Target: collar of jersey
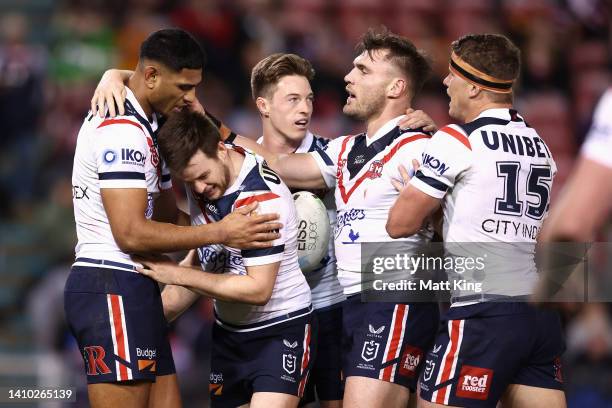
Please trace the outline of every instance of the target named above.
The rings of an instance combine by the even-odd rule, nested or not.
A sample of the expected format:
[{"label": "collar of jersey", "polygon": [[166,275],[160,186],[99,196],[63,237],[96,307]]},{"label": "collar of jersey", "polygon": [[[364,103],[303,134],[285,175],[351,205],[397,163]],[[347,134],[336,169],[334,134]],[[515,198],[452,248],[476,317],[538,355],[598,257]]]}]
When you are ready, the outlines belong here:
[{"label": "collar of jersey", "polygon": [[243,183],[245,179],[252,169],[253,168],[252,163],[256,162],[255,155],[250,151],[245,149],[245,157],[241,168],[238,176],[234,182],[225,192],[222,197],[235,193],[240,187]]},{"label": "collar of jersey", "polygon": [[406,115],[401,115],[394,118],[387,122],[375,133],[373,137],[369,138],[365,133],[366,139],[366,146],[370,146],[374,142],[387,134],[394,128],[398,125],[399,121]]},{"label": "collar of jersey", "polygon": [[[478,115],[476,119],[483,117],[492,117],[511,121],[512,119],[510,111],[514,109],[506,108],[495,108],[491,109],[488,109],[482,112]],[[524,119],[517,111],[517,117],[524,121]]]},{"label": "collar of jersey", "polygon": [[[147,116],[139,103],[137,99],[131,90],[131,89],[126,86],[125,88],[126,90],[126,98],[143,118],[148,121]],[[157,115],[153,113],[152,118],[153,118],[151,122],[150,123],[153,129],[155,130],[157,126]]]},{"label": "collar of jersey", "polygon": [[[294,153],[305,153],[309,152],[310,147],[312,144],[314,136],[308,129],[306,133],[306,134],[301,143],[295,151]],[[261,136],[257,141],[258,145],[263,143],[263,136]]]}]

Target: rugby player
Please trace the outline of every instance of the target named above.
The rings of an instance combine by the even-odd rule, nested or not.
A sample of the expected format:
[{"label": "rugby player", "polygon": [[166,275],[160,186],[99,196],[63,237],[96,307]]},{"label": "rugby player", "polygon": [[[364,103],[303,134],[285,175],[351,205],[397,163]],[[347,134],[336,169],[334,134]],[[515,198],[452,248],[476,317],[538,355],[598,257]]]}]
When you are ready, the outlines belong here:
[{"label": "rugby player", "polygon": [[537,309],[525,301],[537,283],[537,272],[530,257],[535,246],[536,235],[548,211],[549,197],[556,166],[547,146],[537,133],[513,107],[513,85],[520,71],[520,51],[505,36],[494,34],[471,34],[452,42],[449,72],[444,81],[450,99],[449,115],[461,123],[445,126],[436,132],[423,153],[421,167],[403,190],[390,212],[386,229],[392,237],[410,236],[420,229],[425,219],[442,205],[444,213],[443,238],[446,246],[456,243],[470,252],[481,242],[487,242],[479,248],[506,251],[515,256],[505,260],[503,268],[485,269],[483,275],[462,276],[479,282],[486,273],[482,293],[453,292],[452,306],[444,316],[434,346],[427,355],[426,365],[420,379],[420,407],[449,406],[494,407],[501,401],[503,406],[565,407],[560,359],[565,348],[558,313]]},{"label": "rugby player", "polygon": [[[389,210],[398,194],[390,180],[401,178],[397,165],[419,158],[430,134],[420,129],[404,130],[398,124],[431,70],[426,60],[408,40],[385,30],[379,31],[369,30],[357,48],[358,55],[353,62],[354,68],[344,77],[349,95],[343,109],[344,113],[365,123],[367,131],[359,135],[340,137],[331,141],[323,148],[308,153],[276,154],[238,136],[235,143],[246,145],[264,156],[270,165],[290,187],[305,189],[333,188],[338,217],[334,234],[338,276],[347,298],[343,303],[343,373],[346,378],[343,407],[406,407],[411,391],[415,392],[416,382],[426,352],[432,344],[438,321],[437,304],[421,303],[361,302],[361,293],[367,282],[362,282],[361,243],[393,241],[384,228]],[[431,229],[422,229],[403,241],[413,243],[426,243],[431,239]],[[259,112],[265,112],[263,102]]]},{"label": "rugby player", "polygon": [[72,177],[74,209],[78,240],[75,262],[65,285],[65,311],[68,324],[77,341],[84,359],[90,404],[95,407],[116,406],[180,406],[180,397],[157,284],[136,272],[129,254],[183,250],[212,243],[222,242],[239,248],[267,248],[279,234],[269,232],[271,228],[280,228],[278,223],[259,225],[277,217],[270,215],[251,217],[247,216],[256,206],[248,206],[216,224],[201,226],[178,226],[171,223],[186,223],[187,219],[176,210],[169,174],[158,153],[157,140],[158,115],[166,115],[193,102],[197,85],[201,79],[204,57],[202,50],[191,36],[180,30],[162,30],[152,34],[142,45],[139,62],[128,83],[123,116],[111,119],[97,116],[90,112],[85,119],[78,136]]},{"label": "rugby player", "polygon": [[[313,110],[313,94],[310,83],[314,76],[314,71],[310,62],[297,55],[278,53],[269,56],[258,62],[252,70],[251,81],[252,95],[259,111],[264,135],[257,142],[270,151],[279,154],[304,153],[324,148],[329,140],[313,134],[308,128]],[[342,315],[341,302],[346,299],[337,277],[333,240],[329,240],[329,253],[321,262],[320,267],[305,274],[308,283],[311,289],[312,302],[318,322],[317,355],[313,365],[302,404],[313,402],[318,398],[321,408],[340,407],[343,393],[341,374],[341,360],[342,352],[341,337]],[[322,190],[320,194],[328,210],[331,226],[335,225],[336,214],[332,190]]]},{"label": "rugby player", "polygon": [[313,328],[310,289],[299,267],[297,253],[297,217],[291,193],[282,181],[261,159],[239,147],[223,144],[218,127],[201,113],[184,111],[171,116],[161,129],[159,137],[160,150],[174,176],[186,182],[192,225],[215,224],[234,209],[255,201],[260,202],[260,211],[278,211],[283,225],[280,238],[274,241],[270,249],[241,250],[226,245],[204,246],[197,249],[201,268],[176,265],[165,262],[143,260],[140,272],[162,283],[186,287],[168,286],[163,290],[164,308],[175,316],[197,298],[193,291],[214,298],[216,323],[213,327],[210,392],[212,407],[235,407],[248,404],[252,407],[296,407],[304,391],[313,357],[310,344],[316,334],[316,324]]}]

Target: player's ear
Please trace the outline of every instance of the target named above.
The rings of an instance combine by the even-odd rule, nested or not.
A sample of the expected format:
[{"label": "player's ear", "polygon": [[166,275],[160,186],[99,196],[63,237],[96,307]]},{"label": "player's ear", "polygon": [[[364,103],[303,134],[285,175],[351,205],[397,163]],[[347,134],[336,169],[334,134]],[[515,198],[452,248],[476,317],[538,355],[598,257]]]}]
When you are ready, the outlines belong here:
[{"label": "player's ear", "polygon": [[481,88],[472,84],[469,84],[468,95],[471,98],[475,98],[479,96],[481,94],[482,90]]},{"label": "player's ear", "polygon": [[144,67],[144,73],[145,83],[148,89],[154,89],[159,80],[159,71],[156,66],[150,65],[148,65]]},{"label": "player's ear", "polygon": [[402,96],[407,90],[407,85],[408,85],[406,80],[402,78],[394,78],[390,83],[387,90],[387,96],[393,99],[396,99]]},{"label": "player's ear", "polygon": [[256,101],[256,105],[261,115],[265,117],[269,117],[269,109],[270,111],[269,103],[266,98],[259,96],[261,97],[257,97]]},{"label": "player's ear", "polygon": [[217,157],[219,160],[223,160],[226,158],[227,154],[227,148],[224,142],[223,141],[219,141],[218,143],[217,150]]}]

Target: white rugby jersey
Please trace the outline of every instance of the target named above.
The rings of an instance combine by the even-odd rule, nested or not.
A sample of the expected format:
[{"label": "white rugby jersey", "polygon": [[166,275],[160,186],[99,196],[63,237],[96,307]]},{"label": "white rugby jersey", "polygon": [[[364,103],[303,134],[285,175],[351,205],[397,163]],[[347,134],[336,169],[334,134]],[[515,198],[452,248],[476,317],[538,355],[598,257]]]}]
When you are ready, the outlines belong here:
[{"label": "white rugby jersey", "polygon": [[599,101],[594,114],[592,125],[585,142],[581,150],[583,156],[606,166],[612,167],[612,88],[609,88]]},{"label": "white rugby jersey", "polygon": [[[488,256],[503,262],[503,268],[498,264],[486,265],[482,293],[512,296],[530,294],[537,279],[537,274],[533,260],[529,255],[535,247],[537,235],[548,210],[552,181],[556,171],[556,165],[546,144],[514,109],[490,109],[484,111],[472,122],[461,125],[452,124],[440,129],[428,143],[421,160],[422,166],[410,183],[423,192],[435,198],[444,199],[444,213],[443,236],[445,243],[521,243],[524,245],[462,245],[462,253],[475,256]],[[512,257],[511,262],[504,258],[505,254]],[[467,279],[475,278],[467,274],[463,277]],[[454,296],[464,296],[460,290]],[[492,254],[500,249],[503,253]]]},{"label": "white rugby jersey", "polygon": [[[128,254],[121,251],[114,240],[106,213],[101,200],[100,188],[146,188],[148,201],[145,216],[150,219],[153,213],[154,203],[161,190],[171,188],[171,178],[159,155],[156,142],[157,118],[153,114],[153,120],[150,124],[143,110],[130,89],[126,87],[125,115],[112,118],[103,118],[89,113],[79,131],[74,159],[72,179],[73,202],[78,241],[76,248],[76,264],[103,266],[129,270],[135,265]],[[111,261],[104,265],[100,265],[101,261]]]},{"label": "white rugby jersey", "polygon": [[213,201],[206,201],[187,187],[192,226],[218,221],[236,209],[255,201],[259,202],[258,213],[279,213],[280,221],[283,225],[280,238],[273,242],[272,248],[248,250],[241,250],[221,245],[210,245],[197,250],[202,267],[206,272],[246,275],[246,267],[281,262],[271,297],[266,305],[260,306],[214,299],[217,322],[223,326],[225,322],[235,326],[250,326],[254,324],[268,321],[311,306],[310,289],[299,267],[297,252],[297,216],[291,193],[283,182],[261,159],[239,147],[233,147],[235,151],[245,154],[244,162],[236,180],[226,191],[222,197]]},{"label": "white rugby jersey", "polygon": [[[321,309],[338,303],[345,300],[343,289],[338,280],[336,268],[336,259],[334,251],[334,242],[330,237],[329,244],[328,255],[321,260],[321,267],[315,270],[308,272],[305,276],[308,283],[311,289],[312,302],[314,309]],[[308,131],[295,153],[305,153],[314,151],[317,149],[324,149],[329,140],[315,135]],[[330,189],[324,192],[322,199],[327,209],[331,227],[331,231],[333,231],[336,223],[336,211],[333,190]],[[262,136],[256,141],[260,144],[264,141]]]},{"label": "white rugby jersey", "polygon": [[338,277],[347,296],[361,291],[361,244],[368,242],[396,242],[405,241],[419,244],[430,240],[433,234],[430,229],[424,229],[409,238],[393,239],[388,235],[385,227],[389,211],[400,193],[391,184],[392,179],[402,180],[398,168],[401,163],[408,169],[412,169],[412,160],[420,158],[430,134],[416,130],[401,130],[397,125],[403,116],[399,116],[386,123],[369,139],[365,133],[354,136],[343,136],[330,141],[324,149],[318,149],[312,153],[329,188],[335,188],[335,200],[337,211],[337,217],[334,233],[335,248],[338,268]]}]

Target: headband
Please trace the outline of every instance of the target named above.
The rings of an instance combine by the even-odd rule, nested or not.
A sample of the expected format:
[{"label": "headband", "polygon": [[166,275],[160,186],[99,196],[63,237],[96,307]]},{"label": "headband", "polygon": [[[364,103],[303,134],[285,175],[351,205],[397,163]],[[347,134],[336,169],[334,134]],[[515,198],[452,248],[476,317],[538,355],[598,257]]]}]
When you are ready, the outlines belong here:
[{"label": "headband", "polygon": [[514,80],[504,80],[489,75],[477,69],[462,59],[453,51],[450,58],[449,67],[450,71],[476,86],[489,91],[497,93],[511,93]]}]

